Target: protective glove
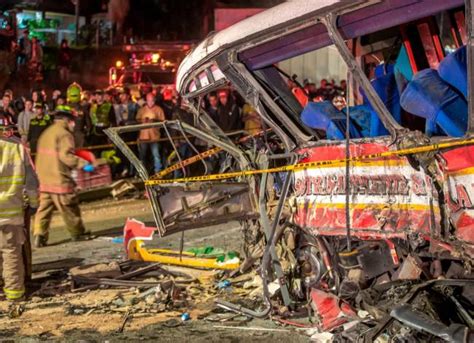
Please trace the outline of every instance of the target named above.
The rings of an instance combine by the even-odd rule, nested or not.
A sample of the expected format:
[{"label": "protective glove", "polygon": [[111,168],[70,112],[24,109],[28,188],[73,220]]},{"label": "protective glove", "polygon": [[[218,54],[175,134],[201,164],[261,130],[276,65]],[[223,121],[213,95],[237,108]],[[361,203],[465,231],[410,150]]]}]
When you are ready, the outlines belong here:
[{"label": "protective glove", "polygon": [[88,164],[83,167],[83,171],[91,173],[92,172],[96,169],[95,168],[92,164]]}]

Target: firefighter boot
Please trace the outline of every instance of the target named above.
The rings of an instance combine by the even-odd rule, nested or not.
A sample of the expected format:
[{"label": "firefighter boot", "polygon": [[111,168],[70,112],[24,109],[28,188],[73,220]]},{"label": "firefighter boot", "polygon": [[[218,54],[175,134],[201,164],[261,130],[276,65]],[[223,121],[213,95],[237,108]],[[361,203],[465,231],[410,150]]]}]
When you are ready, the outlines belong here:
[{"label": "firefighter boot", "polygon": [[34,238],[34,244],[35,248],[39,248],[44,247],[47,245],[47,241],[48,241],[47,237],[40,235],[35,235]]}]

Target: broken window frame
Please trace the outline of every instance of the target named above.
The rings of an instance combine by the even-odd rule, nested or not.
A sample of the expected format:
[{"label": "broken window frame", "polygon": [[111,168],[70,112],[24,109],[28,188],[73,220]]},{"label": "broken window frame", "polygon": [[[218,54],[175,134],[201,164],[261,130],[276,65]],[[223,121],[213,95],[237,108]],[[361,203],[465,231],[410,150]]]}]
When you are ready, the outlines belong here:
[{"label": "broken window frame", "polygon": [[[144,182],[150,179],[150,176],[144,165],[126,143],[120,135],[129,132],[137,132],[143,129],[152,128],[161,128],[165,126],[170,129],[179,130],[191,135],[199,139],[206,141],[212,145],[220,148],[234,157],[242,170],[250,168],[250,163],[244,152],[235,145],[228,139],[223,139],[215,135],[211,134],[182,122],[176,121],[170,121],[142,124],[109,128],[104,131],[111,140],[129,160],[136,169],[140,177]],[[150,186],[145,183],[145,187],[151,206],[154,219],[156,223],[159,234],[163,236],[169,233],[166,228],[163,218],[163,213],[158,200],[160,188],[168,186],[166,184],[159,186]],[[257,199],[255,197],[257,193],[254,186],[256,182],[249,182],[249,192],[254,199],[253,206],[255,207],[257,203]],[[170,180],[170,184],[174,183]]]},{"label": "broken window frame", "polygon": [[[191,76],[187,79],[183,86],[186,91],[182,94],[184,98],[190,100],[194,98],[201,96],[226,85],[228,81],[225,75],[219,68],[215,61],[211,61],[193,71]],[[206,75],[209,83],[206,85],[201,84],[199,76],[203,74]],[[216,79],[213,69],[219,70],[223,77]]]}]

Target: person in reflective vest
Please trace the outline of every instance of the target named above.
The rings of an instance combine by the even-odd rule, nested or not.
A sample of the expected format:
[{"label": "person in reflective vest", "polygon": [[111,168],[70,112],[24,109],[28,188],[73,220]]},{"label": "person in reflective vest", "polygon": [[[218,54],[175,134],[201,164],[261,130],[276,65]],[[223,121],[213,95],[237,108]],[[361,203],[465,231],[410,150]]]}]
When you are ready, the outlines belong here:
[{"label": "person in reflective vest", "polygon": [[36,159],[36,167],[40,185],[39,207],[35,218],[34,229],[34,245],[38,248],[47,245],[49,229],[52,215],[55,208],[59,211],[72,237],[72,241],[78,240],[89,239],[90,235],[84,228],[75,187],[75,182],[72,177],[72,171],[77,168],[82,168],[86,171],[92,172],[95,168],[86,161],[78,157],[75,153],[73,132],[75,123],[74,116],[65,105],[60,111],[56,111],[54,123],[39,138]]},{"label": "person in reflective vest", "polygon": [[90,139],[89,141],[92,146],[96,145],[100,145],[107,144],[107,137],[103,131],[110,127],[116,126],[116,118],[114,110],[112,104],[104,99],[104,93],[100,90],[95,91],[96,102],[91,107],[90,112],[91,126]]},{"label": "person in reflective vest", "polygon": [[27,140],[32,154],[35,154],[37,149],[37,143],[41,135],[52,123],[52,119],[50,115],[44,113],[44,108],[42,103],[37,103],[34,107],[35,116],[30,122]]},{"label": "person in reflective vest", "polygon": [[28,205],[27,210],[34,213],[38,206],[38,184],[27,149],[23,146],[18,138],[13,136],[13,126],[0,121],[0,250],[2,261],[0,268],[2,270],[5,297],[10,300],[18,300],[24,297],[25,291],[25,269],[22,248],[26,240],[24,228],[25,224],[25,198]]},{"label": "person in reflective vest", "polygon": [[84,147],[86,133],[91,127],[91,119],[89,113],[89,106],[81,102],[82,87],[78,83],[74,82],[67,89],[67,104],[75,114],[75,125],[73,134],[76,148]]}]

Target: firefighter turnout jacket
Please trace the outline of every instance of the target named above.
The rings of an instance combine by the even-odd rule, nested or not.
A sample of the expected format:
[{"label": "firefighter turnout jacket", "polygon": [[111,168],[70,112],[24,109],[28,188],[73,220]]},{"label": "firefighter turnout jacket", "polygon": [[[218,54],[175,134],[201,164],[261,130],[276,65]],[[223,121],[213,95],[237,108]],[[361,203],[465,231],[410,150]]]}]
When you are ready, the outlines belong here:
[{"label": "firefighter turnout jacket", "polygon": [[12,300],[20,299],[25,293],[24,281],[25,277],[25,268],[22,248],[26,241],[26,237],[24,229],[25,223],[25,198],[30,207],[38,208],[38,182],[32,166],[30,156],[18,138],[14,137],[6,138],[0,135],[0,254],[1,258],[0,269],[4,284],[4,292],[7,299]]},{"label": "firefighter turnout jacket", "polygon": [[68,126],[66,120],[60,119],[56,119],[54,124],[47,128],[40,137],[38,144],[36,163],[37,172],[40,184],[40,191],[45,193],[66,194],[74,193],[76,184],[72,176],[72,170],[83,166],[88,163],[75,155],[74,137]]},{"label": "firefighter turnout jacket", "polygon": [[17,137],[5,138],[0,137],[0,228],[5,225],[18,225],[23,226],[24,222],[24,212],[25,199],[24,195],[26,195],[30,207],[38,208],[38,182],[32,166],[31,159],[28,153]]}]

